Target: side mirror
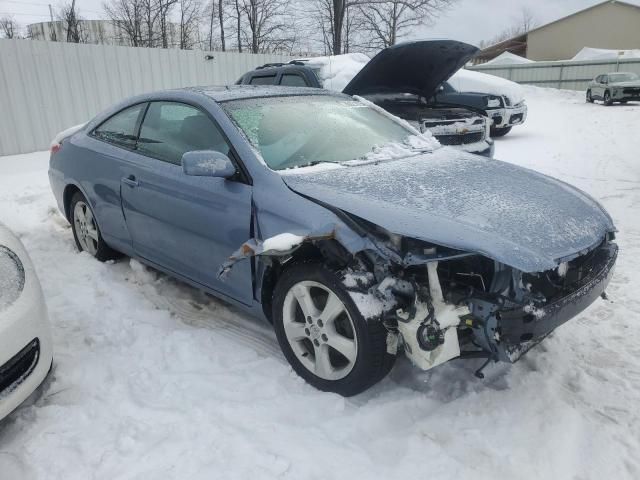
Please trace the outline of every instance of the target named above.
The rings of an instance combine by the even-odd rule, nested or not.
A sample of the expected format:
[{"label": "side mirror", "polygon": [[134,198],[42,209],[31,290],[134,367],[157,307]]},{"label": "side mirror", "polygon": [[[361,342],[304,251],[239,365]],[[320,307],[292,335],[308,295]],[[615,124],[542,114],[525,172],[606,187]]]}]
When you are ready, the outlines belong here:
[{"label": "side mirror", "polygon": [[191,176],[204,176],[211,177],[228,178],[232,176],[236,173],[236,169],[231,160],[225,155],[217,151],[211,150],[203,150],[201,151],[192,151],[184,153],[182,157],[182,167],[185,174]]}]

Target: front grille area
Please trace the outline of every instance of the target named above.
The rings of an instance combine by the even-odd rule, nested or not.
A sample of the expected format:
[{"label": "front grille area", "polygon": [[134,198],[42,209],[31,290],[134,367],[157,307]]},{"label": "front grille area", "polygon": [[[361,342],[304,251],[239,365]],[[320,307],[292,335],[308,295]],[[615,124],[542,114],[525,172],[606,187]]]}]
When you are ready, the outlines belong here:
[{"label": "front grille area", "polygon": [[448,145],[452,146],[457,145],[462,145],[476,143],[482,141],[484,138],[484,132],[475,132],[473,133],[469,133],[457,135],[436,135],[436,137],[442,145]]},{"label": "front grille area", "polygon": [[36,338],[14,356],[10,360],[0,367],[0,396],[8,394],[15,390],[34,370],[38,362],[40,351],[39,340]]},{"label": "front grille area", "polygon": [[631,88],[624,88],[623,90],[623,94],[625,95],[629,95],[640,96],[640,87],[635,87]]}]

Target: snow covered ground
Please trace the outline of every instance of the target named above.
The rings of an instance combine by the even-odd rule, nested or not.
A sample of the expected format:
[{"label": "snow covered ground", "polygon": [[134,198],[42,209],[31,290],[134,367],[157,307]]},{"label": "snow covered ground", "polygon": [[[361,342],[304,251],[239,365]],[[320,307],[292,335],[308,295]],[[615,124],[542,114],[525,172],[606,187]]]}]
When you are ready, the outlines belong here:
[{"label": "snow covered ground", "polygon": [[603,202],[617,222],[621,252],[607,302],[600,300],[513,366],[495,364],[487,368],[484,382],[472,377],[476,362],[455,361],[423,374],[400,360],[387,380],[358,397],[347,399],[314,390],[297,377],[286,363],[270,329],[191,288],[127,259],[104,265],[75,250],[70,229],[57,210],[47,184],[47,152],[0,158],[0,219],[20,235],[35,262],[49,306],[55,345],[55,369],[39,394],[0,425],[0,479],[264,479],[414,479],[635,479],[640,478],[640,250],[640,104],[606,107],[584,103],[582,93],[525,88],[530,113],[527,122],[497,142],[497,157],[547,173],[579,186]]}]

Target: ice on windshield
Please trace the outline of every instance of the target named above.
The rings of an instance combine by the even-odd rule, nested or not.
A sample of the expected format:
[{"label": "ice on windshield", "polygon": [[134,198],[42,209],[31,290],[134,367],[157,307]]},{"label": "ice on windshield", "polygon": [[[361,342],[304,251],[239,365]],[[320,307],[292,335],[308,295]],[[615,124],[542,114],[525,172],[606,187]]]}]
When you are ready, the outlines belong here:
[{"label": "ice on windshield", "polygon": [[270,168],[277,170],[315,165],[322,163],[351,163],[355,161],[375,161],[415,155],[421,152],[433,150],[437,143],[407,127],[361,102],[333,97],[307,96],[297,96],[241,100],[225,103],[224,107]]},{"label": "ice on windshield", "polygon": [[615,82],[624,82],[640,80],[640,78],[637,74],[633,73],[611,73],[610,75],[609,73],[609,78],[610,82],[614,83]]}]

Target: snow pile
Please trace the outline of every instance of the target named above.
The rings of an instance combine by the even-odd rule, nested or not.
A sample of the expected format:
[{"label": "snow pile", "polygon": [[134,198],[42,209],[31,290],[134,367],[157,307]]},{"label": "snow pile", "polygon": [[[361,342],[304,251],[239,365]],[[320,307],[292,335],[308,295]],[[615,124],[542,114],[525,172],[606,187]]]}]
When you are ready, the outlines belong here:
[{"label": "snow pile", "polygon": [[508,97],[513,105],[524,101],[524,91],[521,85],[506,79],[492,75],[465,69],[461,69],[452,76],[447,82],[457,91],[464,92],[470,92],[487,93],[495,95],[504,95]]},{"label": "snow pile", "polygon": [[493,59],[483,64],[486,65],[505,65],[526,64],[535,63],[534,61],[518,55],[506,51]]},{"label": "snow pile", "polygon": [[324,88],[340,92],[344,89],[354,76],[369,62],[370,58],[366,55],[362,53],[350,53],[346,54],[333,56],[315,57],[304,60],[305,64],[316,70],[319,78]]},{"label": "snow pile", "polygon": [[640,328],[640,216],[640,167],[638,163],[640,107],[631,104],[608,109],[585,103],[583,93],[525,87],[529,109],[528,123],[497,142],[497,157],[555,176],[586,190],[605,205],[619,229],[620,258],[605,302],[601,298],[513,365],[490,363],[481,382],[472,375],[484,360],[455,360],[422,374],[401,358],[387,379],[362,395],[347,399],[312,389],[293,372],[280,353],[272,329],[199,291],[126,258],[106,265],[76,252],[68,223],[58,212],[48,184],[48,152],[0,158],[0,219],[20,236],[34,262],[47,300],[54,334],[54,371],[38,396],[0,424],[0,476],[1,480],[172,479],[405,479],[421,478],[494,480],[583,479],[637,480],[640,476],[640,410]]},{"label": "snow pile", "polygon": [[620,50],[601,49],[597,48],[585,47],[570,60],[575,61],[602,60],[631,59],[635,59],[640,58],[640,49]]}]

